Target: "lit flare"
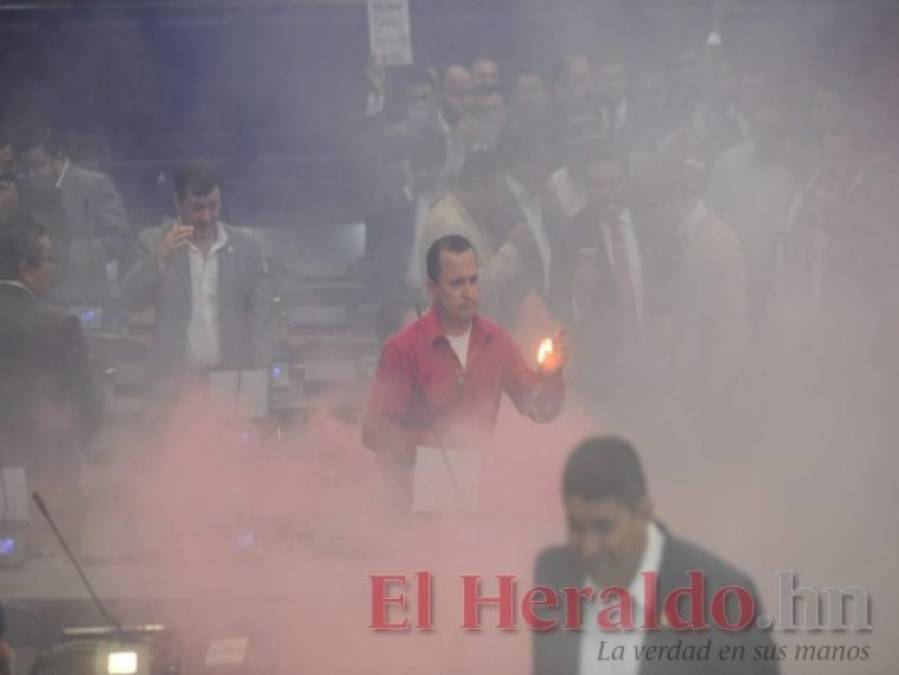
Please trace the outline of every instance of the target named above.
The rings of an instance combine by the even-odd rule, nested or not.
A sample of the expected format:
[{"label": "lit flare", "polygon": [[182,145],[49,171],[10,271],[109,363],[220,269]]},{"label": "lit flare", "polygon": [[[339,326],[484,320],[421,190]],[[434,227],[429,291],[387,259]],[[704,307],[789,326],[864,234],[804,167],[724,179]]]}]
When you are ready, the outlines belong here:
[{"label": "lit flare", "polygon": [[553,338],[545,338],[540,343],[537,354],[537,361],[539,365],[544,365],[549,357],[553,354],[554,350]]}]

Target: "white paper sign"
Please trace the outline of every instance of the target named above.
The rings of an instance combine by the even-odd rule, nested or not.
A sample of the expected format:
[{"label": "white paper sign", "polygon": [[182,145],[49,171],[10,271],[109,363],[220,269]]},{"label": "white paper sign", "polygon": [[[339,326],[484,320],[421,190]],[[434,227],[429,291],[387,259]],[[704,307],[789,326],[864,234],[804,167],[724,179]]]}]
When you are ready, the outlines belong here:
[{"label": "white paper sign", "polygon": [[371,55],[383,64],[388,66],[413,64],[408,0],[367,0]]},{"label": "white paper sign", "polygon": [[413,479],[413,511],[443,512],[452,511],[472,511],[477,510],[481,453],[474,451],[445,449],[423,446],[418,446],[417,451]]}]

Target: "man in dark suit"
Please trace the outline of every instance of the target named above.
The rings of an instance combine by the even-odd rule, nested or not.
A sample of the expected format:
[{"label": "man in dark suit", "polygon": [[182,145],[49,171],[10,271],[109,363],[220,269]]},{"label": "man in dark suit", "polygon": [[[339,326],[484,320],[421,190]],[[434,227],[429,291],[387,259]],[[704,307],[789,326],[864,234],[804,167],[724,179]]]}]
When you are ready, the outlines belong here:
[{"label": "man in dark suit", "polygon": [[[730,673],[778,674],[776,648],[767,634],[755,628],[754,618],[762,614],[753,582],[746,575],[699,547],[677,537],[656,521],[638,456],[629,442],[615,436],[588,438],[573,451],[563,472],[562,490],[568,525],[568,543],[543,550],[536,563],[536,585],[551,588],[562,598],[566,587],[593,588],[593,598],[582,599],[579,629],[564,629],[570,610],[563,601],[551,610],[541,610],[538,618],[559,621],[558,627],[534,634],[534,675],[579,675],[608,673],[718,675]],[[740,587],[754,602],[747,629],[724,631],[710,605],[719,588]],[[680,597],[675,616],[664,602],[675,589],[696,585],[691,573],[700,573],[706,588],[700,602],[706,628],[677,626],[680,619],[693,620],[695,598]],[[726,594],[727,621],[736,626],[744,602],[738,602],[735,593]],[[679,655],[693,654],[693,658],[679,658],[671,651],[660,657],[661,647],[676,646],[680,640]],[[602,613],[618,603],[631,606],[630,625],[625,611]],[[743,647],[742,659],[721,657],[722,648],[732,650]],[[655,612],[650,608],[646,588],[656,586]],[[599,627],[600,615],[619,627]],[[599,597],[607,589],[612,592],[609,598]],[[618,653],[622,659],[610,661]],[[620,593],[631,600],[623,602]]]},{"label": "man in dark suit", "polygon": [[611,396],[620,396],[624,388],[634,388],[644,378],[657,320],[666,313],[668,303],[666,281],[675,265],[679,248],[672,228],[654,227],[655,217],[648,207],[635,202],[628,157],[621,145],[606,140],[600,128],[575,151],[569,161],[579,183],[586,187],[587,206],[573,217],[564,229],[565,247],[555,271],[568,277],[555,282],[568,290],[570,301],[566,311],[573,330],[575,350],[585,367],[577,369],[583,377],[575,385],[590,396],[605,401]]},{"label": "man in dark suit", "polygon": [[[31,481],[46,490],[51,501],[56,496],[66,501],[66,514],[76,512],[78,473],[83,452],[88,442],[99,427],[102,409],[100,393],[91,374],[86,343],[77,317],[39,301],[49,288],[54,255],[45,229],[23,210],[17,209],[0,214],[0,467],[25,467]],[[68,528],[77,528],[77,523],[70,523]]]},{"label": "man in dark suit", "polygon": [[204,161],[193,161],[181,166],[174,175],[176,221],[142,231],[140,238],[140,258],[131,268],[122,283],[123,301],[134,310],[153,304],[155,308],[155,333],[149,356],[150,400],[176,392],[186,376],[202,376],[212,369],[269,368],[271,364],[271,337],[270,332],[271,292],[261,245],[250,232],[219,221],[222,205],[222,181],[214,166]]}]

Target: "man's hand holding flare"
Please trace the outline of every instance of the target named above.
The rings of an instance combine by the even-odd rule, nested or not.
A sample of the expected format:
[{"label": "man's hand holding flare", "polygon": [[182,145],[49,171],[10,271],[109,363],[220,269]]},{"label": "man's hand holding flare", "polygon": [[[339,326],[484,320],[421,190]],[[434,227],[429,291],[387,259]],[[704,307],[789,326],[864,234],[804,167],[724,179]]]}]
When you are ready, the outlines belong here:
[{"label": "man's hand holding flare", "polygon": [[568,358],[569,347],[567,336],[564,330],[558,330],[552,338],[546,338],[540,344],[537,355],[537,371],[540,376],[547,378],[552,377],[560,373]]}]

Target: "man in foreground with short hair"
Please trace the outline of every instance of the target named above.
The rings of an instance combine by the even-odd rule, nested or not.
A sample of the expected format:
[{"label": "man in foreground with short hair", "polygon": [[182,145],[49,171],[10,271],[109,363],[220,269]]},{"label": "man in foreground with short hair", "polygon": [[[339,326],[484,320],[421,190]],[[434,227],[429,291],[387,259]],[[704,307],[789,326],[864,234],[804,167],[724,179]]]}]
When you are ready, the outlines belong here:
[{"label": "man in foreground with short hair", "polygon": [[[543,550],[536,563],[536,585],[548,587],[565,599],[564,587],[592,588],[594,597],[581,600],[580,630],[563,629],[567,619],[565,603],[539,613],[540,619],[559,619],[557,628],[534,634],[534,675],[666,674],[715,675],[730,673],[778,674],[776,648],[768,634],[755,628],[755,618],[762,614],[754,584],[749,577],[698,546],[678,538],[656,521],[640,461],[630,442],[612,435],[585,439],[570,455],[563,472],[562,493],[568,524],[568,543]],[[722,587],[738,588],[754,600],[754,613],[747,628],[725,632],[709,605]],[[711,629],[673,628],[680,618],[690,623],[694,614],[679,601],[677,616],[672,616],[665,602],[673,590],[695,585],[690,573],[700,573],[704,584],[702,616]],[[690,647],[695,655],[711,641],[708,658],[679,659],[669,658],[635,658],[644,647],[648,650],[675,644],[680,641],[682,654]],[[726,620],[734,625],[740,620],[736,591],[726,593]],[[718,655],[722,648],[744,648],[743,658],[725,659]],[[647,591],[655,581],[655,607],[647,611]],[[602,615],[614,625],[602,628],[597,619]],[[632,607],[632,617],[623,610],[608,607]],[[616,648],[623,659],[611,661]],[[600,600],[600,593],[608,589],[610,596]]]},{"label": "man in foreground with short hair", "polygon": [[456,234],[436,239],[427,252],[428,290],[433,302],[432,311],[391,338],[384,346],[363,420],[362,435],[364,444],[378,454],[382,469],[394,480],[399,504],[411,499],[411,474],[417,446],[462,449],[477,448],[489,438],[495,424],[503,391],[507,393],[519,412],[540,423],[552,421],[560,411],[565,392],[561,372],[567,358],[567,344],[563,333],[554,338],[554,353],[536,371],[529,366],[511,337],[495,323],[477,314],[479,292],[477,255],[468,240]]}]

